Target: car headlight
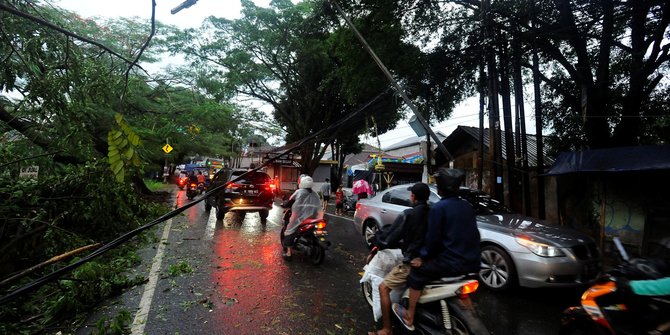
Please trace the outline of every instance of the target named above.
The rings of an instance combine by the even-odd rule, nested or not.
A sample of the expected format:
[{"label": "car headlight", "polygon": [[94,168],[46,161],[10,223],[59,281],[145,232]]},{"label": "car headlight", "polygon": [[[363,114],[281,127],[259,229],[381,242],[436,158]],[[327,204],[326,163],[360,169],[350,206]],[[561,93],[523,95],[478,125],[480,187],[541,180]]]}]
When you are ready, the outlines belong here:
[{"label": "car headlight", "polygon": [[521,237],[517,237],[516,240],[519,244],[527,248],[532,252],[537,255],[543,257],[561,257],[566,256],[564,252],[559,248],[545,244],[537,242],[532,241],[527,238]]}]

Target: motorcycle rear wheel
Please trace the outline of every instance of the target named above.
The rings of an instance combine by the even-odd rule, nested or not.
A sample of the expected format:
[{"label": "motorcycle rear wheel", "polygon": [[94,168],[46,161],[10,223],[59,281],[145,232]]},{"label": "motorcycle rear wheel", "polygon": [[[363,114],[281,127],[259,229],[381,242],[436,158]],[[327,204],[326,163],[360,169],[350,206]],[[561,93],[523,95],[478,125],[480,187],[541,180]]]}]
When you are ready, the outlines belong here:
[{"label": "motorcycle rear wheel", "polygon": [[311,253],[310,258],[313,265],[319,265],[324,261],[325,257],[325,250],[315,239],[314,243],[311,248]]},{"label": "motorcycle rear wheel", "polygon": [[372,309],[373,305],[373,292],[372,285],[371,281],[368,281],[361,283],[361,290],[366,301],[370,308]]},{"label": "motorcycle rear wheel", "polygon": [[[461,320],[458,316],[451,314],[451,335],[468,335],[473,334],[468,328],[463,320]],[[423,329],[420,324],[415,324],[416,328],[414,332],[410,333],[413,334],[430,335],[434,332],[428,329]],[[404,326],[400,324],[398,320],[394,318],[394,321],[398,323],[397,329],[405,331]],[[442,328],[442,330],[446,335],[446,329]],[[404,334],[406,332],[400,332]]]}]

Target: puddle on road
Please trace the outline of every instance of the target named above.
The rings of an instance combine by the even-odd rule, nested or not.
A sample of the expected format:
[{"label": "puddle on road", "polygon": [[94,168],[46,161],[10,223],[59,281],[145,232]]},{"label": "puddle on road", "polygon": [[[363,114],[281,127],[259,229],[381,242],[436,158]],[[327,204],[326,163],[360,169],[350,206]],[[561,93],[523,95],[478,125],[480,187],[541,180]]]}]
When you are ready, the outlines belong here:
[{"label": "puddle on road", "polygon": [[[196,207],[200,206],[204,206],[201,202],[183,212],[188,218],[188,222],[191,224],[199,222],[200,216],[203,211]],[[177,208],[184,206],[195,200],[189,200],[186,195],[186,190],[178,190],[176,196],[175,203]]]},{"label": "puddle on road", "polygon": [[280,322],[277,311],[283,306],[296,304],[284,298],[287,291],[293,289],[287,280],[291,275],[289,268],[282,263],[277,231],[266,231],[260,223],[258,215],[249,214],[243,221],[224,229],[218,230],[214,238],[216,242],[214,247],[216,268],[213,272],[213,280],[216,284],[220,299],[213,311],[218,324],[222,327],[222,333],[256,334],[265,332],[274,333],[275,327]]}]

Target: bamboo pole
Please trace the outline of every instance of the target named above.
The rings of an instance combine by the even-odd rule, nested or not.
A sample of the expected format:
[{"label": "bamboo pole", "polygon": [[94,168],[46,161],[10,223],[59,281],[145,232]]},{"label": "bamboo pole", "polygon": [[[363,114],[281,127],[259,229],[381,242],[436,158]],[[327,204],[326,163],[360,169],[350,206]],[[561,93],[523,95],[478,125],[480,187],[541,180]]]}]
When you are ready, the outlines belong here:
[{"label": "bamboo pole", "polygon": [[21,278],[42,268],[48,265],[59,262],[67,258],[79,253],[93,249],[96,249],[101,246],[100,242],[95,244],[93,244],[81,247],[53,257],[48,260],[33,266],[29,268],[24,270],[17,274],[5,279],[0,282],[0,287],[3,287]]}]

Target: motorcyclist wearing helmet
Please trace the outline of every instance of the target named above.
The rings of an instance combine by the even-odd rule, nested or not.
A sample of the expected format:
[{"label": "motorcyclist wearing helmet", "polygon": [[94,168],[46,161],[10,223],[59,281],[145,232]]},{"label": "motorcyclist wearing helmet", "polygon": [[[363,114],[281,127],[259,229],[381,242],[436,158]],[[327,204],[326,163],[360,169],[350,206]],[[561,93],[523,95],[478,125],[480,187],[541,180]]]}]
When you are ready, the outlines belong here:
[{"label": "motorcyclist wearing helmet", "polygon": [[303,220],[311,218],[321,218],[323,214],[322,209],[321,201],[318,195],[312,190],[313,184],[313,180],[309,175],[305,175],[300,178],[298,185],[300,187],[292,195],[288,203],[291,204],[291,214],[282,243],[284,251],[282,257],[287,260],[291,259],[292,252],[291,247],[293,245],[298,227]]},{"label": "motorcyclist wearing helmet", "polygon": [[408,330],[414,330],[413,321],[417,302],[425,285],[430,281],[445,277],[452,277],[480,271],[480,235],[477,228],[474,209],[468,202],[458,196],[458,191],[465,178],[463,171],[455,169],[440,168],[433,176],[436,181],[437,187],[441,200],[432,205],[428,218],[428,226],[424,244],[420,252],[420,256],[411,261],[411,268],[407,281],[409,288],[409,306],[407,310],[397,303],[393,305],[393,310]]}]

